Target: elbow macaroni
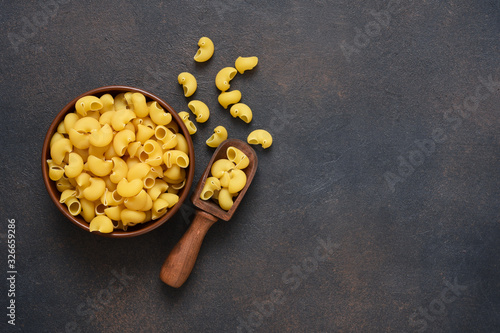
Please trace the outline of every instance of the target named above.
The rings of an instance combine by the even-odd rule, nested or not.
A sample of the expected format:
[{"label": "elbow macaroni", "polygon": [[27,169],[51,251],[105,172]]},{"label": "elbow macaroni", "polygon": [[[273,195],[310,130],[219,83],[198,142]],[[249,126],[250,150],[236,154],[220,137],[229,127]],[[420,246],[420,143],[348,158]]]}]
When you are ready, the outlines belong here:
[{"label": "elbow macaroni", "polygon": [[208,106],[204,103],[198,100],[194,100],[188,103],[188,105],[189,109],[197,116],[196,121],[200,123],[203,123],[207,121],[210,115],[210,114]]},{"label": "elbow macaroni", "polygon": [[185,97],[189,97],[193,95],[195,92],[197,88],[197,82],[195,77],[191,74],[187,72],[183,72],[179,74],[178,79],[178,83],[182,85]]},{"label": "elbow macaroni", "polygon": [[232,67],[226,67],[222,69],[221,69],[216,76],[215,81],[217,88],[223,92],[227,91],[230,87],[230,83],[229,82],[234,78],[237,73],[236,69]]},{"label": "elbow macaroni", "polygon": [[[118,228],[124,230],[137,224],[160,218],[179,201],[176,192],[186,184],[186,169],[189,165],[188,144],[185,137],[180,133],[176,123],[171,121],[173,116],[167,112],[155,101],[148,102],[143,94],[128,92],[114,96],[107,94],[100,97],[89,96],[79,99],[75,105],[75,112],[67,114],[60,123],[50,141],[49,151],[51,156],[47,161],[49,178],[56,183],[57,190],[61,192],[60,201],[68,207],[69,213],[75,216],[80,215],[88,223],[90,232],[108,233]],[[202,120],[205,115],[204,111],[196,109]]]},{"label": "elbow macaroni", "polygon": [[189,113],[183,111],[178,114],[181,118],[181,119],[188,130],[190,135],[192,135],[196,133],[197,131],[197,129],[195,125],[192,121],[189,120]]},{"label": "elbow macaroni", "polygon": [[271,146],[273,141],[271,134],[265,130],[261,129],[258,129],[253,131],[249,134],[247,138],[247,142],[254,145],[259,144],[264,148],[267,148]]},{"label": "elbow macaroni", "polygon": [[239,56],[235,62],[235,66],[239,73],[242,74],[247,70],[250,70],[254,68],[258,63],[258,59],[256,56],[248,57],[243,57]]},{"label": "elbow macaroni", "polygon": [[238,117],[244,121],[244,122],[248,123],[252,122],[253,114],[251,110],[246,104],[242,103],[235,103],[230,109],[230,113],[234,118]]},{"label": "elbow macaroni", "polygon": [[226,109],[230,104],[234,104],[238,103],[241,99],[241,92],[238,90],[232,90],[234,91],[227,92],[223,92],[218,96],[218,100],[221,105]]},{"label": "elbow macaroni", "polygon": [[206,144],[210,147],[215,148],[219,146],[222,142],[228,138],[228,134],[226,129],[222,126],[218,126],[214,129],[214,133],[208,140],[207,138]]},{"label": "elbow macaroni", "polygon": [[212,56],[214,52],[214,45],[212,41],[207,37],[201,37],[198,43],[199,48],[194,57],[194,60],[198,62],[204,62],[210,59]]}]

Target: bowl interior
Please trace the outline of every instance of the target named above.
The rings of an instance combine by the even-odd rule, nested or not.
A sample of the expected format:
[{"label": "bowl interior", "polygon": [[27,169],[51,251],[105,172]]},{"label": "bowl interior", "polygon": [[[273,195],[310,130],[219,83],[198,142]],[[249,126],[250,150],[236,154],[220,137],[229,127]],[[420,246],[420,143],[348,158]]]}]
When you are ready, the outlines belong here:
[{"label": "bowl interior", "polygon": [[48,130],[43,144],[42,155],[42,174],[46,188],[53,202],[62,213],[77,226],[89,232],[89,224],[80,216],[72,216],[68,211],[67,207],[59,202],[60,192],[57,190],[55,182],[49,178],[48,171],[47,159],[50,159],[50,151],[49,146],[51,138],[56,131],[59,124],[64,118],[67,113],[74,112],[74,107],[77,100],[84,96],[93,95],[100,97],[104,94],[108,93],[114,96],[120,93],[131,91],[141,93],[145,96],[147,100],[156,101],[167,111],[171,114],[173,119],[179,126],[179,132],[183,134],[188,143],[190,163],[186,170],[186,185],[178,192],[179,198],[179,202],[167,211],[165,215],[158,219],[131,227],[126,231],[120,230],[115,230],[110,233],[105,233],[93,232],[103,236],[115,238],[123,238],[137,236],[148,232],[158,227],[167,221],[175,214],[186,199],[189,193],[192,183],[194,175],[194,149],[190,134],[180,118],[170,105],[158,97],[146,91],[137,88],[125,86],[107,86],[94,89],[83,94],[77,97],[67,104],[55,117]]}]

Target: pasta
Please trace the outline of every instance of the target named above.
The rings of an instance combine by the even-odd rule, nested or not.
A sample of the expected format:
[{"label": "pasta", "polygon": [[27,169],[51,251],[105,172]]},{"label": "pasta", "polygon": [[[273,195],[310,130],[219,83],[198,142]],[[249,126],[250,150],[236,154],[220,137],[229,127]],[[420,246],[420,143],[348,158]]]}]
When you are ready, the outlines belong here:
[{"label": "pasta", "polygon": [[215,81],[217,88],[223,92],[228,90],[230,88],[230,84],[229,83],[234,77],[237,73],[236,69],[232,67],[226,67],[222,69],[221,69],[216,76]]},{"label": "pasta", "polygon": [[217,147],[225,140],[227,139],[228,135],[227,130],[222,126],[218,126],[214,129],[214,133],[208,140],[207,138],[206,144],[210,147],[216,148]]},{"label": "pasta", "polygon": [[207,121],[210,115],[210,114],[208,106],[204,103],[198,100],[194,100],[188,103],[188,105],[189,109],[197,116],[196,121],[200,123],[203,123]]},{"label": "pasta", "polygon": [[210,59],[212,56],[214,52],[214,45],[212,41],[207,37],[201,37],[198,43],[199,48],[194,57],[194,60],[198,62],[204,62]]},{"label": "pasta", "polygon": [[247,70],[250,70],[254,68],[258,63],[258,59],[256,56],[248,57],[243,57],[239,56],[235,62],[235,66],[239,73],[242,74]]},{"label": "pasta", "polygon": [[226,153],[229,160],[234,163],[236,168],[239,169],[245,169],[249,164],[249,158],[240,150],[234,147],[228,147],[228,148]]},{"label": "pasta", "polygon": [[[143,94],[135,92],[127,92],[117,95],[87,96],[77,101],[74,112],[68,113],[60,123],[50,141],[50,157],[47,161],[48,175],[61,193],[60,202],[66,205],[70,214],[75,216],[80,215],[89,225],[89,230],[108,233],[117,228],[124,230],[137,224],[160,218],[180,200],[176,192],[186,185],[186,169],[189,165],[189,150],[187,140],[179,131],[177,124],[171,121],[173,116],[167,112],[155,101],[148,101]],[[196,112],[203,118],[206,112],[197,105]]]},{"label": "pasta", "polygon": [[104,215],[100,215],[93,218],[90,223],[89,229],[91,232],[94,231],[98,231],[102,233],[109,233],[113,231],[114,227],[112,222],[110,218]]},{"label": "pasta", "polygon": [[217,160],[212,164],[211,171],[211,176],[206,179],[199,197],[203,200],[207,200],[211,198],[218,202],[219,205],[222,209],[227,210],[231,209],[233,202],[233,197],[237,196],[247,183],[247,178],[246,173],[241,169],[245,169],[249,164],[249,158],[240,150],[231,146],[225,151],[228,159],[222,158]]},{"label": "pasta", "polygon": [[195,77],[191,74],[187,72],[183,72],[179,74],[178,79],[178,83],[182,85],[185,97],[189,97],[193,95],[195,92],[197,88],[197,82]]},{"label": "pasta", "polygon": [[197,129],[195,125],[192,121],[189,120],[189,113],[182,111],[184,112],[179,112],[179,114],[178,114],[181,118],[181,119],[188,130],[190,135],[192,135],[196,133],[197,131]]},{"label": "pasta", "polygon": [[262,129],[258,129],[253,131],[249,134],[247,138],[247,142],[250,144],[255,144],[253,145],[260,144],[263,148],[267,148],[271,146],[273,141],[272,137],[270,133]]},{"label": "pasta", "polygon": [[238,117],[247,123],[250,123],[253,117],[252,111],[251,110],[246,104],[242,103],[235,103],[230,109],[230,113],[234,118]]},{"label": "pasta", "polygon": [[219,95],[218,100],[221,105],[226,109],[230,104],[234,104],[238,103],[241,99],[241,92],[238,90],[232,90],[234,91],[227,92],[223,92]]}]

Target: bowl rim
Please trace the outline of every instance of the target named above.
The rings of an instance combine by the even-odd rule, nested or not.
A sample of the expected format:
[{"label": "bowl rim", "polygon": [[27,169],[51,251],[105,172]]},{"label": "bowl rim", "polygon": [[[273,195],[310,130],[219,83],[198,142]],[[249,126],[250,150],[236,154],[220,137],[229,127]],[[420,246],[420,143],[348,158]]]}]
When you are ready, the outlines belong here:
[{"label": "bowl rim", "polygon": [[188,144],[189,156],[190,162],[186,174],[186,182],[178,201],[164,216],[157,220],[134,226],[126,231],[120,230],[115,230],[110,233],[91,232],[91,233],[111,238],[127,238],[142,235],[159,227],[175,215],[184,202],[188,197],[194,177],[195,165],[194,145],[188,130],[177,113],[171,106],[158,96],[142,89],[123,85],[112,85],[96,88],[88,91],[76,97],[64,106],[53,119],[47,131],[43,144],[41,157],[42,175],[46,189],[51,199],[58,209],[75,225],[80,228],[89,232],[89,224],[80,215],[76,216],[72,216],[64,205],[59,202],[59,198],[55,195],[60,192],[56,188],[55,182],[49,179],[48,170],[47,159],[50,159],[50,151],[49,147],[50,141],[57,128],[67,113],[71,112],[78,100],[84,96],[93,95],[120,93],[129,91],[142,93],[148,98],[156,101],[165,109],[170,113],[177,123]]}]

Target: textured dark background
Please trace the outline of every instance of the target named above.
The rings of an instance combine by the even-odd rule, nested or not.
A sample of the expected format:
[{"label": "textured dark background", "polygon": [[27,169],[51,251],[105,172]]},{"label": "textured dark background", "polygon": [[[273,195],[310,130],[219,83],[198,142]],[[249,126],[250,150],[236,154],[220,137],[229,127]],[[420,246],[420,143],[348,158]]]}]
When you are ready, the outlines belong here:
[{"label": "textured dark background", "polygon": [[[2,332],[227,332],[255,330],[265,332],[500,332],[499,208],[500,156],[500,1],[485,1],[280,1],[273,4],[254,1],[143,1],[136,3],[116,1],[63,1],[56,7],[46,1],[1,1],[1,53],[0,58],[1,144],[0,259]],[[252,129],[267,128],[274,136],[274,145],[268,150],[257,149],[260,168],[242,206],[230,222],[219,222],[209,231],[190,279],[177,291],[163,284],[158,277],[162,262],[188,226],[191,210],[189,204],[172,221],[151,233],[133,239],[113,240],[82,232],[67,221],[51,202],[41,179],[40,155],[43,138],[53,117],[70,100],[89,89],[112,84],[137,86],[161,96],[179,112],[188,108],[176,79],[183,70],[197,75],[199,87],[194,97],[207,101],[213,115],[193,137],[197,161],[195,183],[213,152],[204,143],[216,125],[226,125],[231,137],[244,139]],[[231,65],[239,55],[260,57],[258,68],[235,78],[231,87],[242,90],[243,100],[255,111],[253,123],[246,125],[218,105],[214,77],[220,68]],[[16,327],[6,324],[7,219],[17,220]],[[193,59],[200,36],[209,36],[216,45],[215,56],[206,64],[196,64]],[[332,252],[324,262],[312,259],[321,238],[332,245]],[[418,153],[418,140],[428,143],[428,154]],[[447,290],[446,282],[465,286],[454,292]],[[119,284],[114,275],[124,273],[131,278]],[[391,190],[387,177],[400,177]],[[498,82],[488,89],[480,82],[490,80]],[[269,300],[277,296],[279,302],[271,306]],[[404,166],[411,159],[416,167]]]}]

